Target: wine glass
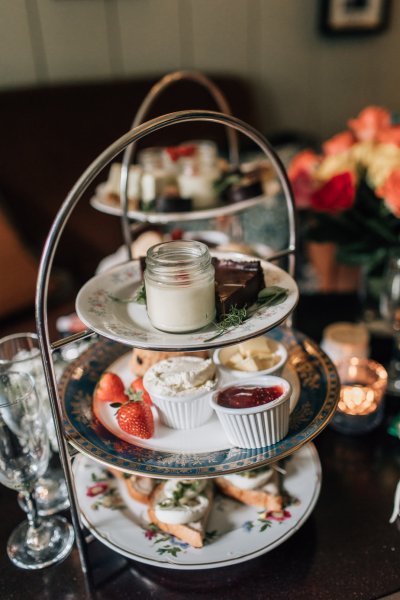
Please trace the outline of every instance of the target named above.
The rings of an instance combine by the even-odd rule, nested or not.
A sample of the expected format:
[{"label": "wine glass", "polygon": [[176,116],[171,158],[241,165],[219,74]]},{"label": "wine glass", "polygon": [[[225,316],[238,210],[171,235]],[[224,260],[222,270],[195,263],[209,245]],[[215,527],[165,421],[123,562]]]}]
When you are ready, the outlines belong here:
[{"label": "wine glass", "polygon": [[397,254],[390,257],[384,276],[380,298],[380,311],[382,316],[390,326],[393,333],[393,346],[392,357],[388,369],[388,385],[387,390],[389,394],[396,395],[400,395],[400,255]]},{"label": "wine glass", "polygon": [[[44,416],[51,448],[54,452],[58,451],[57,440],[41,358],[37,334],[32,333],[19,333],[10,335],[0,339],[0,373],[12,370],[20,372],[27,372],[33,377],[36,389]],[[62,469],[58,466],[50,465],[45,474],[38,481],[35,490],[39,515],[48,516],[65,509],[69,506],[68,492]],[[22,509],[26,510],[23,495],[19,494],[19,503]]]},{"label": "wine glass", "polygon": [[36,482],[46,471],[50,453],[47,429],[32,377],[28,373],[10,372],[0,374],[0,482],[5,486],[24,494],[27,511],[27,520],[22,523],[12,532],[7,545],[8,556],[16,566],[28,569],[41,569],[62,560],[70,553],[74,540],[73,528],[64,517],[56,516],[41,520],[38,515],[34,490]]}]

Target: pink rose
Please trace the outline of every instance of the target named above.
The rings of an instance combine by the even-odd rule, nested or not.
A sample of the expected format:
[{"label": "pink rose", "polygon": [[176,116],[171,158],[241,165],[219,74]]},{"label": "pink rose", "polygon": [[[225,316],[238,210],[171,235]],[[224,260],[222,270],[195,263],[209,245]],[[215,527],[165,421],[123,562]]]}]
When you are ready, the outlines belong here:
[{"label": "pink rose", "polygon": [[391,123],[391,119],[390,112],[383,108],[375,106],[370,106],[361,111],[356,119],[352,119],[348,121],[348,126],[353,132],[358,141],[372,141],[376,139],[378,131],[389,127]]},{"label": "pink rose", "polygon": [[321,158],[314,152],[310,150],[305,150],[298,153],[292,160],[288,169],[288,175],[290,180],[292,180],[297,176],[299,172],[305,172],[309,174],[313,172],[320,162]]},{"label": "pink rose", "polygon": [[397,217],[400,218],[400,168],[396,168],[398,169],[393,170],[383,184],[376,190],[376,194],[384,199],[385,204],[390,211]]},{"label": "pink rose", "polygon": [[344,131],[328,139],[322,146],[323,150],[326,155],[330,155],[337,154],[346,150],[350,148],[356,141],[354,136],[352,132],[348,131]]},{"label": "pink rose", "polygon": [[378,132],[376,138],[378,142],[386,144],[393,144],[400,147],[400,124],[395,126],[389,127]]},{"label": "pink rose", "polygon": [[311,197],[315,190],[316,186],[315,181],[310,174],[305,171],[299,171],[295,178],[291,181],[296,207],[299,209],[306,209],[310,208],[311,204]]},{"label": "pink rose", "polygon": [[313,176],[314,171],[322,159],[317,154],[310,150],[304,150],[295,156],[290,165],[288,171],[288,175],[291,182],[297,208],[302,209],[310,208],[310,202],[311,196],[315,189],[316,185]]},{"label": "pink rose", "polygon": [[355,198],[355,188],[354,175],[347,171],[334,176],[313,193],[311,197],[311,205],[314,210],[335,214],[348,210],[353,205]]}]

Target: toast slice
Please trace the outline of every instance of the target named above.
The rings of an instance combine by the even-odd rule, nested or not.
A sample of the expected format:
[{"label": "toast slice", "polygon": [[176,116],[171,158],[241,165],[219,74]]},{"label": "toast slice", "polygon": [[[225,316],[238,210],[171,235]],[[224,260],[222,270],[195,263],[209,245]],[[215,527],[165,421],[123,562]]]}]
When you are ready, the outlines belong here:
[{"label": "toast slice", "polygon": [[279,479],[279,474],[274,472],[270,481],[265,485],[259,488],[253,489],[243,489],[238,487],[224,477],[217,477],[215,480],[217,486],[222,493],[234,499],[247,505],[253,506],[270,511],[279,512],[283,510],[283,497],[280,492]]},{"label": "toast slice", "polygon": [[178,539],[191,545],[192,547],[199,548],[203,547],[206,530],[206,526],[211,509],[214,495],[213,490],[213,485],[209,481],[203,492],[207,497],[209,501],[208,507],[206,511],[203,515],[200,520],[184,524],[173,524],[160,521],[157,517],[155,511],[155,507],[158,501],[164,497],[163,490],[164,482],[156,487],[151,495],[150,501],[150,505],[148,509],[148,516],[151,522],[156,525],[161,530],[176,537]]},{"label": "toast slice", "polygon": [[143,504],[149,505],[151,495],[154,489],[160,482],[160,480],[147,477],[131,475],[115,469],[109,468],[109,471],[118,479],[123,481],[131,498]]}]

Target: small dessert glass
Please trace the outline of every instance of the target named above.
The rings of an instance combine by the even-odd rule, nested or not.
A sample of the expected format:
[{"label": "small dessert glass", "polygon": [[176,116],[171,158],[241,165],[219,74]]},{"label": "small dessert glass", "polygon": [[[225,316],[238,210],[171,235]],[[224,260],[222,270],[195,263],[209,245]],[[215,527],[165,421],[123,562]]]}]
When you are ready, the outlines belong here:
[{"label": "small dessert glass", "polygon": [[[286,436],[289,427],[290,397],[292,389],[290,383],[283,378],[275,376],[259,376],[240,381],[223,387],[212,394],[210,404],[215,411],[226,434],[232,445],[240,448],[253,449],[268,447],[278,442]],[[261,387],[268,388],[278,386],[282,388],[282,394],[276,399],[262,405],[248,408],[229,408],[218,404],[218,396],[220,392],[239,386],[248,388]]]},{"label": "small dessert glass", "polygon": [[146,294],[147,313],[151,324],[158,330],[174,333],[182,333],[199,330],[212,322],[215,316],[215,274],[208,248],[204,243],[192,241],[171,241],[155,245],[148,250],[146,260],[146,267],[144,275]]}]

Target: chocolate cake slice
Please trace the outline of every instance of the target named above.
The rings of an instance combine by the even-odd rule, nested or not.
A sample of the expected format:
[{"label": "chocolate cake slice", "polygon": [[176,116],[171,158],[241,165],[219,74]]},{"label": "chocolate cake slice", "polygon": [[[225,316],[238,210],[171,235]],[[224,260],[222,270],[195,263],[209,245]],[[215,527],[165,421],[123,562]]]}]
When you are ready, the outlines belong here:
[{"label": "chocolate cake slice", "polygon": [[250,306],[256,301],[258,293],[265,287],[264,276],[260,261],[256,260],[242,261],[236,261],[229,259],[220,259],[213,257],[212,261],[215,269],[216,293],[216,308],[217,318],[219,319],[225,316],[233,306],[240,308],[246,306]]}]

